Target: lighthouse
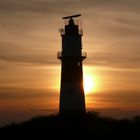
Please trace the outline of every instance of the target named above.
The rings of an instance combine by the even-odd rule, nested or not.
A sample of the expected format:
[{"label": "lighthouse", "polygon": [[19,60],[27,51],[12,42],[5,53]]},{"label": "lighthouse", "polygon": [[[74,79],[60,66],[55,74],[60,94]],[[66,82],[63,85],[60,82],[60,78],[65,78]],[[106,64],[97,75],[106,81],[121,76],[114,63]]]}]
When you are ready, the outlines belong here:
[{"label": "lighthouse", "polygon": [[57,57],[57,58],[61,60],[61,80],[60,95],[59,112],[60,114],[81,113],[85,113],[86,109],[85,108],[85,100],[83,82],[83,61],[86,57],[87,56],[86,52],[83,52],[82,49],[82,29],[80,29],[79,24],[78,26],[75,21],[76,20],[74,19],[82,15],[78,14],[80,15],[75,15],[61,18],[68,21],[67,25],[66,23],[64,27],[65,28],[60,29],[60,31],[62,39],[62,51],[58,52]]}]

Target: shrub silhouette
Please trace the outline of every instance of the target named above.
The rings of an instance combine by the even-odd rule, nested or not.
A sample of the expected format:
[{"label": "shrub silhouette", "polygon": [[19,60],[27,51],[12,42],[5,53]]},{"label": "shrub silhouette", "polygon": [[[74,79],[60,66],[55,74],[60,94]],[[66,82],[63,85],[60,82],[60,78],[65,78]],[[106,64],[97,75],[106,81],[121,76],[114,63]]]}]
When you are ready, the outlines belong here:
[{"label": "shrub silhouette", "polygon": [[109,139],[115,139],[130,138],[130,137],[134,139],[136,136],[138,140],[140,129],[140,116],[137,116],[129,120],[127,119],[118,120],[111,118],[105,117],[101,117],[98,112],[89,112],[84,115],[60,116],[58,114],[50,116],[40,116],[19,124],[14,123],[8,126],[1,128],[0,129],[0,133],[6,137],[11,136],[9,137],[19,138],[18,135],[22,136],[23,137],[32,136],[32,138],[36,138],[37,136],[45,138],[51,137],[52,138],[56,136],[59,138],[69,138],[74,136],[81,137],[86,137],[86,138],[90,137],[95,138],[99,138],[99,139],[103,137]]}]

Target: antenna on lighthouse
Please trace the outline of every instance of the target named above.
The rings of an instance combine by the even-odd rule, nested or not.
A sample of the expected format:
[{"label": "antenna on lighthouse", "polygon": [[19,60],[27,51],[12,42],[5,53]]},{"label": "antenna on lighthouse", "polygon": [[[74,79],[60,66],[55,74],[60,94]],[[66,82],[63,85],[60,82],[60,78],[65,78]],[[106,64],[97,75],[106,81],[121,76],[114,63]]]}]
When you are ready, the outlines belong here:
[{"label": "antenna on lighthouse", "polygon": [[75,18],[81,16],[81,14],[77,14],[77,15],[68,16],[61,18],[64,19],[68,19]]}]

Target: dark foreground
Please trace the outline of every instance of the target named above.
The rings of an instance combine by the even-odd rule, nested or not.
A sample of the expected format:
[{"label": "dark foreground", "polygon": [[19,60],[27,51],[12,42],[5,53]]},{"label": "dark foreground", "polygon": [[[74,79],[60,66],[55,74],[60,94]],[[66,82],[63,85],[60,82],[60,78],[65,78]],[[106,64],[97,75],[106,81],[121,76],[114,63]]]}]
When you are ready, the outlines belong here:
[{"label": "dark foreground", "polygon": [[12,124],[8,126],[1,128],[0,129],[0,135],[2,139],[10,138],[11,139],[30,139],[28,138],[35,139],[33,138],[42,139],[48,139],[57,138],[57,139],[61,138],[66,139],[66,140],[70,138],[73,139],[77,137],[80,138],[100,139],[100,138],[107,139],[128,139],[128,138],[133,140],[135,139],[139,139],[140,137],[140,117],[136,117],[130,120],[125,119],[121,120],[118,120],[104,117],[100,117],[97,112],[91,112],[93,113],[88,113],[85,115],[64,116],[62,116],[57,115],[51,116],[44,117],[46,116],[34,118],[28,121],[18,124]]}]

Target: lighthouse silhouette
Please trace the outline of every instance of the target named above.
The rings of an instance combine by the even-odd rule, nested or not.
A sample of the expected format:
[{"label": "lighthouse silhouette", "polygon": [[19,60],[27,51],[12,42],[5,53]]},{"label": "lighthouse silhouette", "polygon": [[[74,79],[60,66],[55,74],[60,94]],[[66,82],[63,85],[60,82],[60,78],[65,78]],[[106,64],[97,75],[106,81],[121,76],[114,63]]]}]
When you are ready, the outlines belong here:
[{"label": "lighthouse silhouette", "polygon": [[61,60],[61,80],[60,95],[59,114],[78,114],[85,113],[86,110],[85,105],[85,100],[83,82],[83,68],[82,63],[84,59],[85,59],[87,55],[85,51],[84,53],[82,50],[82,29],[79,28],[79,24],[78,26],[75,22],[75,18],[76,18],[82,15],[79,15],[81,14],[71,16],[65,17],[64,17],[61,19],[68,20],[68,23],[64,25],[66,26],[64,28],[60,29],[60,31],[62,39],[62,51],[57,53],[57,58]]}]

